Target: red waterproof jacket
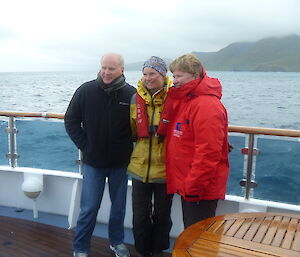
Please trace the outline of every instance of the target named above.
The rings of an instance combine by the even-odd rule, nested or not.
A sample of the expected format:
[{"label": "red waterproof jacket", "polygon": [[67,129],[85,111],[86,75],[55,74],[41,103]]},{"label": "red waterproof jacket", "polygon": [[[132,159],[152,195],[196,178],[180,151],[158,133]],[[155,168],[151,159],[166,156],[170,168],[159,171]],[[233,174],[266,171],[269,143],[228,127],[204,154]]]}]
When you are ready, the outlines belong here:
[{"label": "red waterproof jacket", "polygon": [[212,200],[225,198],[226,188],[229,170],[228,151],[228,119],[226,110],[220,100],[222,95],[222,88],[218,79],[208,77],[205,75],[203,79],[196,79],[178,88],[171,88],[168,95],[169,99],[172,103],[172,113],[168,127],[167,140],[167,157],[166,161],[167,183],[167,189],[170,194],[177,193],[184,197],[186,201]]}]

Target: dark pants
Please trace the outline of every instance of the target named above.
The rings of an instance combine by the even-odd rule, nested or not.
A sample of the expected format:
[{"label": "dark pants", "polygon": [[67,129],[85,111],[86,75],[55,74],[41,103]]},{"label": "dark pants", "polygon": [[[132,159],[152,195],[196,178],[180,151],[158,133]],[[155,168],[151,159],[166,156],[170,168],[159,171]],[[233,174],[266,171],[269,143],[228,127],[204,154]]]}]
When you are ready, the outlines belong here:
[{"label": "dark pants", "polygon": [[[158,252],[169,248],[169,233],[171,229],[172,223],[170,216],[173,195],[168,195],[166,192],[166,184],[156,183],[143,183],[133,178],[132,183],[133,187],[132,191],[133,213],[133,231],[136,251],[144,255],[151,253]],[[152,197],[154,194],[154,204],[152,204]]]},{"label": "dark pants", "polygon": [[218,200],[203,200],[196,202],[192,202],[186,201],[182,196],[181,199],[183,216],[184,228],[186,228],[195,223],[202,220],[215,216]]}]

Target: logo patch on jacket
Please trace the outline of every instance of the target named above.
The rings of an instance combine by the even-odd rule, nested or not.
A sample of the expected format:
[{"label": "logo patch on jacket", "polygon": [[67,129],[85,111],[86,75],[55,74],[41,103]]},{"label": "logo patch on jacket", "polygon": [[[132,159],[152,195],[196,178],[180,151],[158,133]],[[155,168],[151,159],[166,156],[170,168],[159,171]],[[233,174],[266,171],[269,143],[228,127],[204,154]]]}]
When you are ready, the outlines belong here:
[{"label": "logo patch on jacket", "polygon": [[183,133],[181,129],[182,125],[182,123],[181,122],[177,122],[175,128],[173,132],[173,135],[176,137],[181,137],[181,136]]}]

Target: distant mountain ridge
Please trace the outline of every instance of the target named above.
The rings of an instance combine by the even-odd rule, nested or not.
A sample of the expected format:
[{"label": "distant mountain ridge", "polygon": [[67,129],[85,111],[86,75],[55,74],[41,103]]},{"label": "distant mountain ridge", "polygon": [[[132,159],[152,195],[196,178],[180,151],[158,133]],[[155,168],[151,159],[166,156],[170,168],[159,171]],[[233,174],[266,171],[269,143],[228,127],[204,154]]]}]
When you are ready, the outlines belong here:
[{"label": "distant mountain ridge", "polygon": [[296,35],[292,35],[284,37],[275,37],[267,38],[254,42],[243,42],[233,43],[222,49],[217,52],[192,52],[197,56],[198,56],[207,70],[228,71],[271,71],[296,72],[300,72],[300,36]]},{"label": "distant mountain ridge", "polygon": [[[204,66],[207,70],[226,71],[271,71],[275,72],[279,71],[284,72],[300,72],[300,36],[295,34],[283,37],[273,37],[267,38],[254,42],[239,42],[233,43],[222,49],[216,52],[194,52],[192,53],[199,57]],[[141,70],[142,68],[143,62],[138,62],[125,65],[127,70]],[[163,59],[169,64],[172,60],[165,58]]]}]

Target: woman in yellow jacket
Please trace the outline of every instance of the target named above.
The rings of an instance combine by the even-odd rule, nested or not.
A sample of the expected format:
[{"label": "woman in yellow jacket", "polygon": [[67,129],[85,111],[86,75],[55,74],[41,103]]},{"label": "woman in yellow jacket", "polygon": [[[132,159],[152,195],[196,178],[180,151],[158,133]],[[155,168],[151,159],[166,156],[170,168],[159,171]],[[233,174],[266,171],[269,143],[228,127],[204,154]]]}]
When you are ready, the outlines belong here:
[{"label": "woman in yellow jacket", "polygon": [[[167,75],[167,67],[164,61],[158,57],[153,56],[143,64],[143,76],[138,83],[137,93],[132,97],[131,106],[131,125],[133,133],[137,140],[128,168],[128,173],[132,179],[133,227],[133,231],[135,242],[135,247],[138,253],[145,257],[157,257],[162,256],[162,251],[169,248],[169,234],[172,224],[170,215],[172,200],[172,196],[166,193],[165,149],[165,142],[158,137],[156,133],[160,122],[160,117],[166,97],[167,90],[171,86],[172,82]],[[152,196],[155,201],[152,203]]]}]

